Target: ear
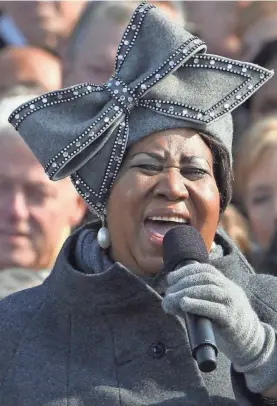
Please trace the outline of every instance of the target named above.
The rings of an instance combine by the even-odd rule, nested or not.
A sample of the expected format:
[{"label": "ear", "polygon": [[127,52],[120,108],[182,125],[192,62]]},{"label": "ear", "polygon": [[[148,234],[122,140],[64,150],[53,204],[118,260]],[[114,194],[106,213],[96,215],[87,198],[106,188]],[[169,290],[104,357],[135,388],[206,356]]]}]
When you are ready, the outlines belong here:
[{"label": "ear", "polygon": [[69,224],[72,228],[80,224],[84,217],[88,209],[88,207],[86,203],[82,198],[81,196],[76,193],[76,196],[73,197],[74,201],[72,203],[72,208],[69,217]]}]

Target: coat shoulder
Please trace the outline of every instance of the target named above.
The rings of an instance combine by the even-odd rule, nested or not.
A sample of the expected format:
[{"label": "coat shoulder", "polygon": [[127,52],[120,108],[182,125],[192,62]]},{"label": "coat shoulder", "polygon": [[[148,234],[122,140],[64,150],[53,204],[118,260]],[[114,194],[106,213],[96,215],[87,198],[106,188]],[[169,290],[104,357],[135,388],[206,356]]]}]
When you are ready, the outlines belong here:
[{"label": "coat shoulder", "polygon": [[0,324],[2,328],[2,322],[7,323],[12,322],[11,318],[15,317],[19,314],[21,319],[23,314],[27,316],[33,313],[39,305],[44,299],[44,285],[40,285],[35,287],[23,290],[12,294],[8,296],[0,301]]},{"label": "coat shoulder", "polygon": [[9,364],[11,363],[26,329],[41,307],[44,302],[45,293],[44,284],[36,287],[19,292],[13,294],[0,301],[0,386],[9,368]]},{"label": "coat shoulder", "polygon": [[252,304],[259,316],[261,320],[273,325],[277,332],[277,277],[271,275],[263,274],[257,274],[249,276],[249,281],[248,288],[251,296],[251,300]]},{"label": "coat shoulder", "polygon": [[266,274],[256,274],[252,267],[224,231],[219,230],[216,237],[218,242],[221,246],[226,255],[225,255],[217,260],[213,261],[213,265],[223,272],[228,278],[232,280],[244,289],[250,301],[252,306],[262,321],[272,325],[277,330],[277,277]]}]

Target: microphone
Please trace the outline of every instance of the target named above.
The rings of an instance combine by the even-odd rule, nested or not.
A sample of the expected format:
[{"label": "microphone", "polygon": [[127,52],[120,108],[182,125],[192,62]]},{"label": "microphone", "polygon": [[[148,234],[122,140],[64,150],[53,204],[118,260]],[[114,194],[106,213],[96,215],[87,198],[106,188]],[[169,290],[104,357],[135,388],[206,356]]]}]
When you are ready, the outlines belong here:
[{"label": "microphone", "polygon": [[[201,235],[194,227],[187,226],[177,226],[167,232],[164,237],[163,242],[163,252],[164,266],[165,270],[176,270],[183,266],[196,263],[209,263],[208,253]],[[210,319],[189,313],[184,313],[193,357],[197,361],[199,368],[202,372],[210,372],[216,369],[217,363],[217,357],[218,351],[215,339],[211,320]]]}]

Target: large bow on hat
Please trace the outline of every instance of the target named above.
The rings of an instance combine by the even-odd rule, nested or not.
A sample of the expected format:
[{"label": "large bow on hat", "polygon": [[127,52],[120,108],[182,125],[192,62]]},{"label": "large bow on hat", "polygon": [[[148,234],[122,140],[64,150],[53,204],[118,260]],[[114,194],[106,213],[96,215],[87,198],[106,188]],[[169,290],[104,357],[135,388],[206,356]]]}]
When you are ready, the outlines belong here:
[{"label": "large bow on hat", "polygon": [[43,166],[50,179],[57,180],[70,175],[75,187],[93,209],[102,217],[105,213],[105,206],[113,183],[120,168],[126,148],[144,136],[167,128],[190,127],[198,129],[220,139],[231,152],[232,128],[229,113],[246,99],[271,76],[272,72],[255,65],[206,54],[206,47],[203,41],[187,32],[182,27],[172,23],[163,13],[151,5],[143,3],[135,11],[120,43],[116,57],[114,76],[101,87],[86,83],[55,92],[48,93],[21,106],[12,113],[9,120],[19,132]]}]

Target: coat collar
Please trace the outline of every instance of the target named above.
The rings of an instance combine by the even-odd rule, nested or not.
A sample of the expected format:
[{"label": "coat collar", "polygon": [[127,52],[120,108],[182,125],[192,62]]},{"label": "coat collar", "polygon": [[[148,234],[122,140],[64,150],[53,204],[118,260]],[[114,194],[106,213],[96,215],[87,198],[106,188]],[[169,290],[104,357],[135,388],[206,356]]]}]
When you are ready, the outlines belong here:
[{"label": "coat collar", "polygon": [[[154,301],[161,301],[162,297],[158,292],[165,287],[164,280],[161,280],[158,276],[154,278],[140,278],[119,263],[112,263],[99,273],[91,273],[83,272],[76,264],[74,253],[81,234],[87,229],[93,229],[91,225],[87,225],[70,236],[65,243],[58,257],[52,272],[44,283],[47,289],[50,300],[62,300],[74,308],[80,307],[87,312],[116,312],[125,307],[129,308],[133,307],[137,309]],[[215,238],[216,244],[222,247],[223,256],[211,259],[211,263],[224,273],[228,278],[241,285],[245,285],[247,279],[246,275],[254,272],[246,260],[224,232],[218,231]]]},{"label": "coat collar", "polygon": [[55,265],[50,275],[45,282],[50,300],[62,300],[74,308],[80,307],[87,312],[93,311],[94,312],[117,311],[121,308],[129,305],[136,306],[141,303],[146,303],[150,299],[161,300],[161,296],[156,293],[150,286],[119,263],[113,263],[107,269],[100,273],[86,273],[79,269],[75,264],[74,253],[80,233],[90,226],[86,226],[76,232],[67,239],[58,257]]}]

